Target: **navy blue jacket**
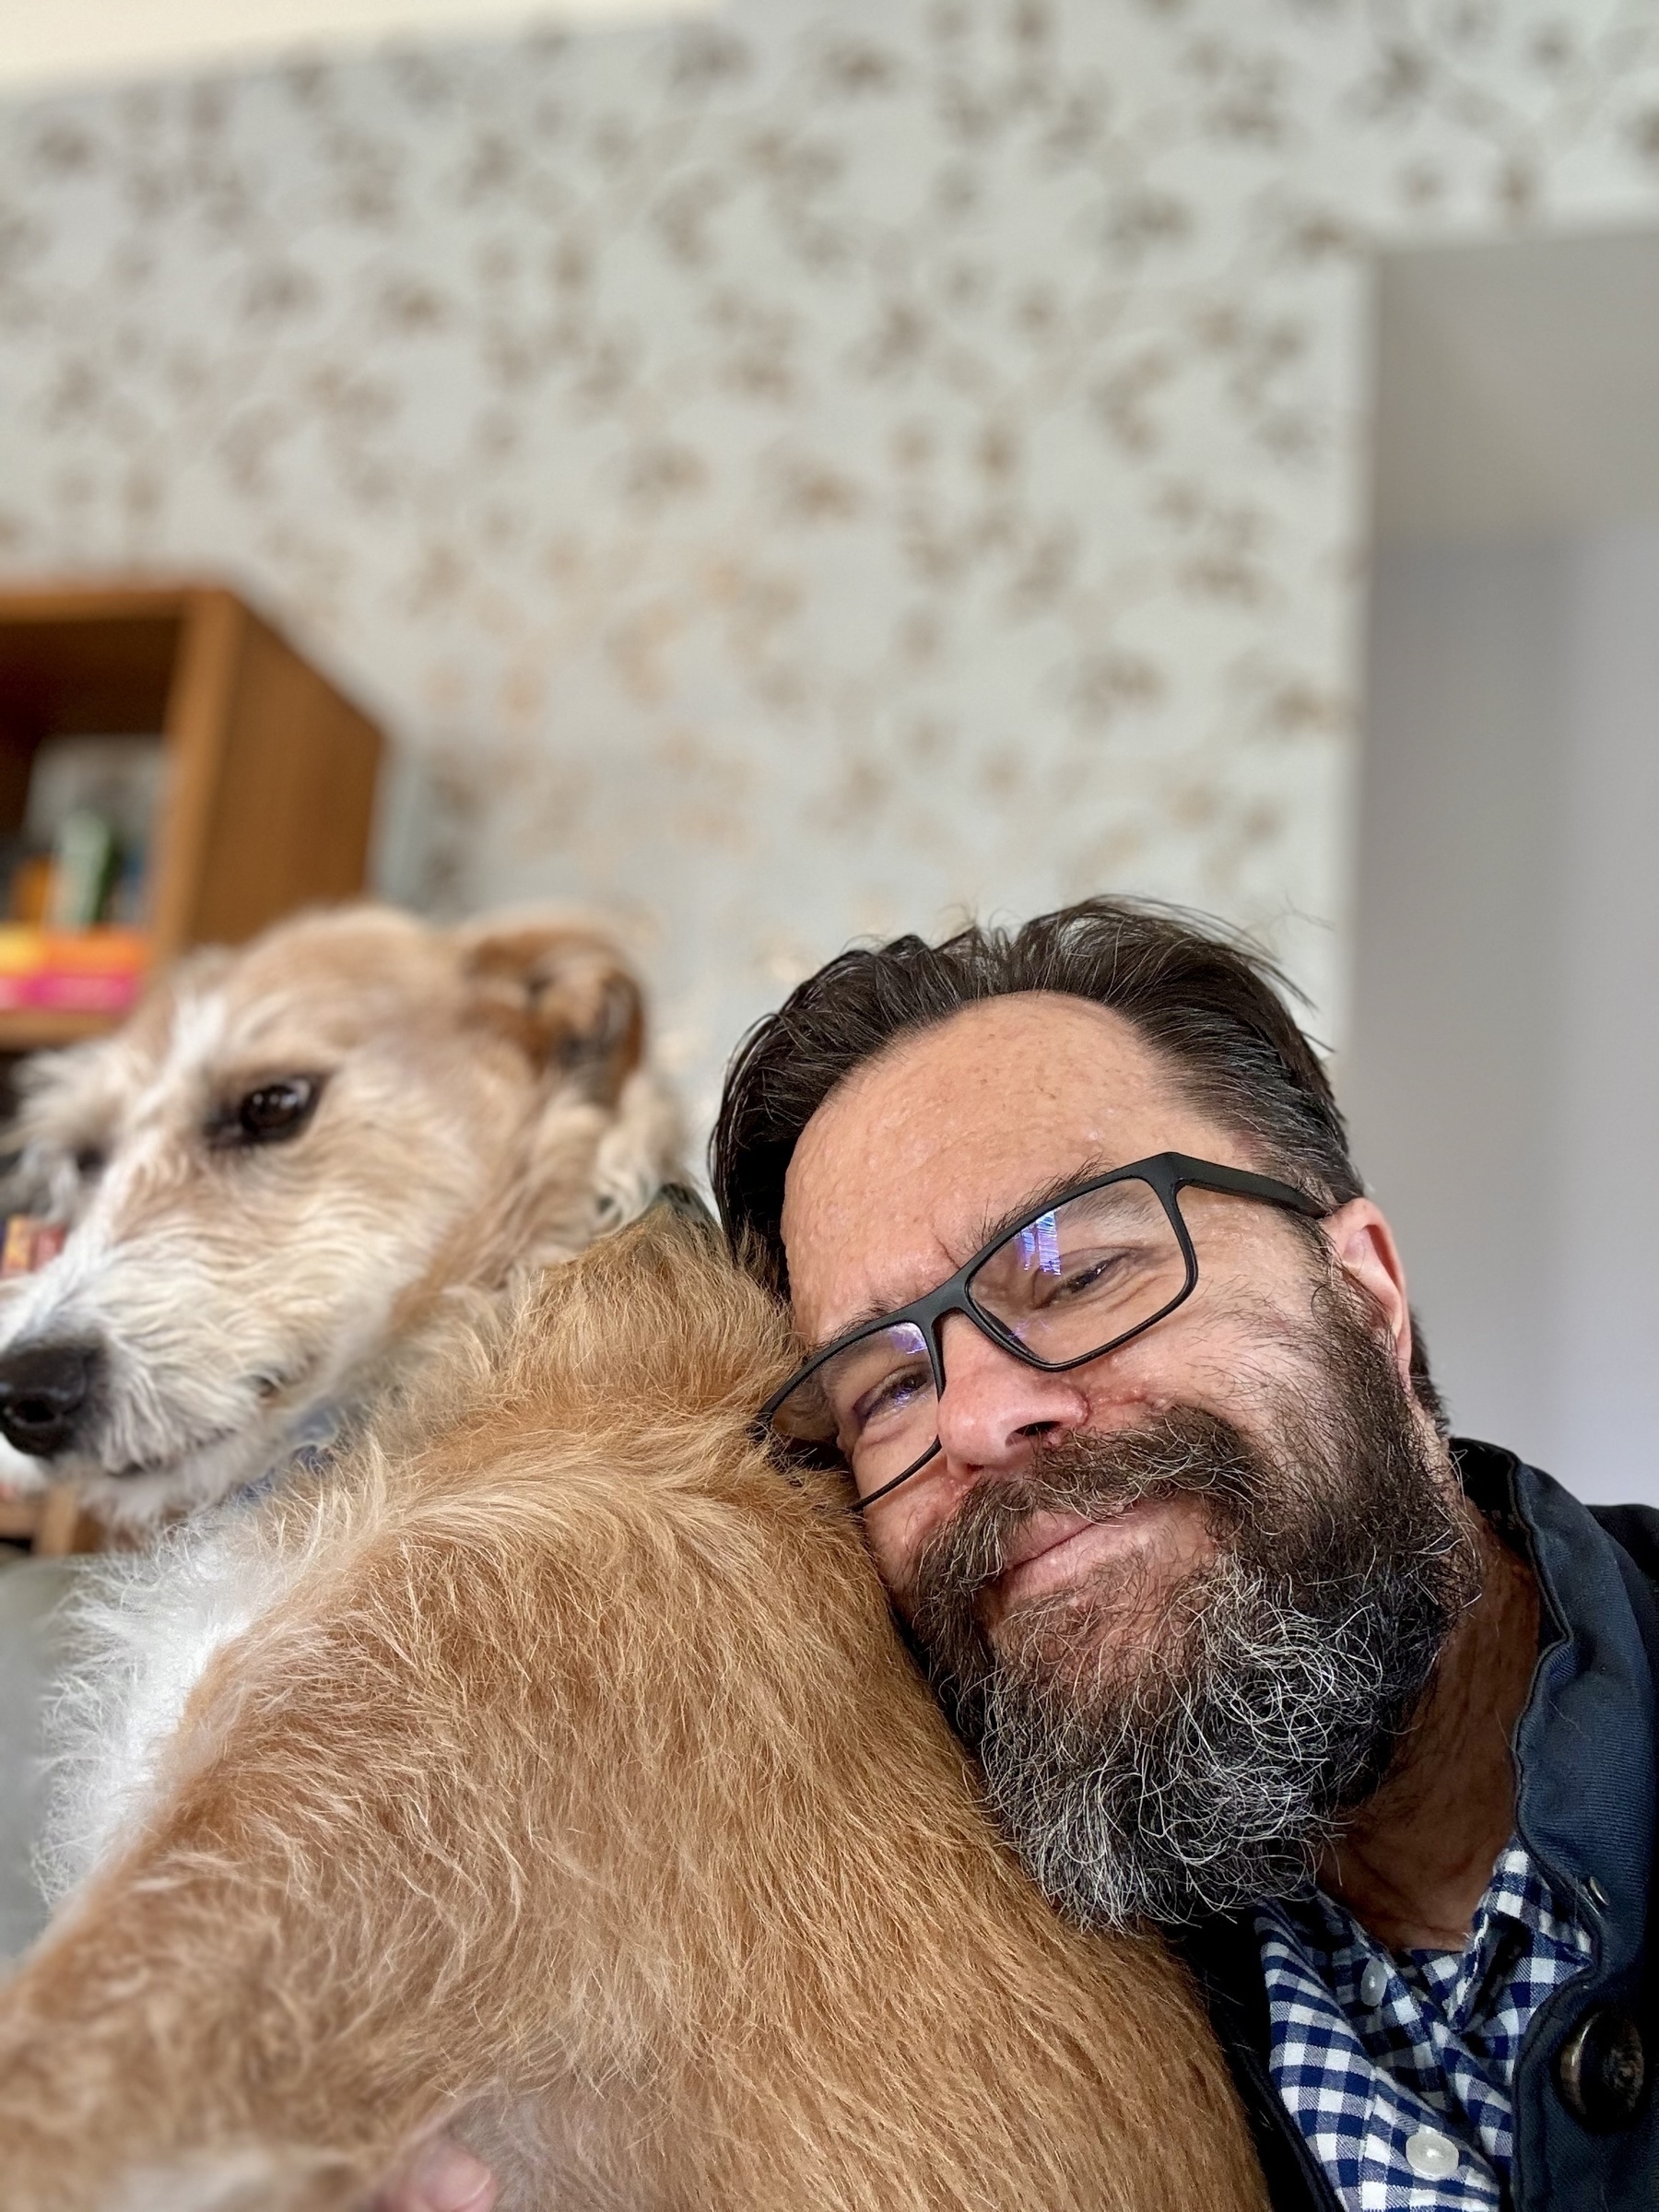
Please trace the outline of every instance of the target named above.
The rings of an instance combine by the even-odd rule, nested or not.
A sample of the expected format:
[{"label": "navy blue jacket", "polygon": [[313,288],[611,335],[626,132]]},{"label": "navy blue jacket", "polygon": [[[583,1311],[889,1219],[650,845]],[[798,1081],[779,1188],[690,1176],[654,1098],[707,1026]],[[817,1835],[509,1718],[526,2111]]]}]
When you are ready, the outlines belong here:
[{"label": "navy blue jacket", "polygon": [[[1541,1598],[1540,1648],[1528,1701],[1515,1734],[1518,1834],[1542,1871],[1574,1897],[1595,1946],[1591,1970],[1551,1994],[1530,2024],[1514,2075],[1513,2212],[1628,2212],[1659,2204],[1659,1921],[1652,1916],[1655,1818],[1655,1687],[1659,1682],[1659,1512],[1643,1507],[1587,1508],[1547,1477],[1491,1446],[1458,1440],[1453,1444],[1467,1492],[1505,1540],[1534,1566]],[[1335,2190],[1280,2101],[1268,2073],[1268,2010],[1257,1942],[1249,1913],[1211,1918],[1176,1936],[1203,1991],[1249,2114],[1276,2212],[1337,2212]]]}]

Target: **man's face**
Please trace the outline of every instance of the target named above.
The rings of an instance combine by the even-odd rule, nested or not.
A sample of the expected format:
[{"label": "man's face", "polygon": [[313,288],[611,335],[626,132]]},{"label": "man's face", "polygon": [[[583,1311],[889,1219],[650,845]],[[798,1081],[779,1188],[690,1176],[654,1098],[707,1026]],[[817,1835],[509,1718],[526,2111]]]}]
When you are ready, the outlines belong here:
[{"label": "man's face", "polygon": [[[1354,1201],[1323,1224],[1324,1248],[1275,1206],[1191,1190],[1181,1200],[1200,1263],[1196,1291],[1161,1324],[1101,1359],[1061,1374],[1029,1368],[956,1315],[945,1322],[937,1456],[865,1517],[873,1551],[963,1730],[982,1751],[994,1801],[1044,1887],[1084,1916],[1118,1920],[1234,1901],[1298,1877],[1339,1808],[1373,1783],[1472,1584],[1465,1530],[1446,1456],[1408,1394],[1409,1325],[1403,1281],[1385,1223],[1366,1200]],[[796,1323],[808,1344],[914,1300],[956,1271],[1014,1209],[1055,1187],[1167,1149],[1259,1171],[1243,1143],[1183,1097],[1170,1069],[1121,1018],[1082,1000],[1035,993],[989,1001],[902,1043],[846,1079],[803,1132],[789,1171],[782,1223]]]}]

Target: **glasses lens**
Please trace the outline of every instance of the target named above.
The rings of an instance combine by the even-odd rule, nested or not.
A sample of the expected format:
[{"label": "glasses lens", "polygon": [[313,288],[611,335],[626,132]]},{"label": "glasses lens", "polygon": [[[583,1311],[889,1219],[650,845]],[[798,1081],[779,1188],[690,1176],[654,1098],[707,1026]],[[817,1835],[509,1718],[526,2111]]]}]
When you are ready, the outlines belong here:
[{"label": "glasses lens", "polygon": [[853,1472],[860,1492],[866,1493],[900,1476],[929,1452],[936,1435],[936,1396],[929,1355],[922,1330],[907,1322],[875,1332],[853,1342],[818,1367],[782,1402],[772,1416],[772,1427],[785,1441],[832,1448]]},{"label": "glasses lens", "polygon": [[1082,1359],[1155,1320],[1180,1300],[1187,1287],[1187,1265],[1179,1239],[1158,1194],[1149,1185],[1133,1177],[1065,1202],[1016,1231],[986,1259],[971,1278],[968,1290],[975,1305],[1040,1359],[1052,1365]]}]

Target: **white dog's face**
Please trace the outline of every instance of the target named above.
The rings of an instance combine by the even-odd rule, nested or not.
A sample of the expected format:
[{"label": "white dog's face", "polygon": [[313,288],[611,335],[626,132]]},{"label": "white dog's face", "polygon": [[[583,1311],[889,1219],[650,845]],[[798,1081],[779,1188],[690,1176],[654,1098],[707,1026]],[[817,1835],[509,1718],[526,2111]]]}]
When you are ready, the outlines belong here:
[{"label": "white dog's face", "polygon": [[0,1302],[0,1428],[45,1478],[72,1478],[107,1519],[136,1524],[222,1497],[254,1480],[372,1387],[377,1370],[447,1288],[500,1282],[514,1265],[569,1254],[639,1202],[671,1163],[673,1139],[659,1099],[640,1095],[638,992],[618,953],[590,930],[544,924],[442,933],[371,908],[300,920],[236,952],[188,962],[116,1037],[39,1062],[28,1077],[13,1207],[54,1213],[70,1226],[62,1253]]}]

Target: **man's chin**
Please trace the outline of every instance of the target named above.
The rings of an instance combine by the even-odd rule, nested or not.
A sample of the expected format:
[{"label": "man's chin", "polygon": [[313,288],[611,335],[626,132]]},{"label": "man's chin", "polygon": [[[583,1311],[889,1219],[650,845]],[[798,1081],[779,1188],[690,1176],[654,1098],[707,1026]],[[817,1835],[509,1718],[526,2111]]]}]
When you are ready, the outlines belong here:
[{"label": "man's chin", "polygon": [[1001,1590],[999,1606],[986,1608],[981,1628],[997,1668],[1013,1670],[1036,1689],[1065,1697],[1113,1686],[1125,1686],[1154,1669],[1166,1677],[1185,1642],[1216,1564],[1216,1547],[1209,1536],[1191,1547],[1162,1542],[1100,1546],[1076,1562],[1080,1571],[1058,1585],[1032,1596]]}]

